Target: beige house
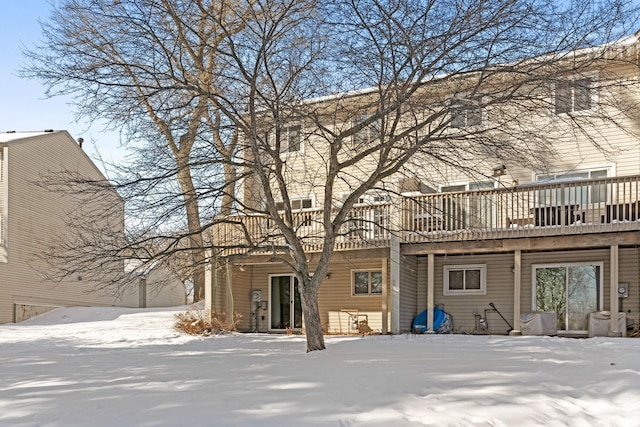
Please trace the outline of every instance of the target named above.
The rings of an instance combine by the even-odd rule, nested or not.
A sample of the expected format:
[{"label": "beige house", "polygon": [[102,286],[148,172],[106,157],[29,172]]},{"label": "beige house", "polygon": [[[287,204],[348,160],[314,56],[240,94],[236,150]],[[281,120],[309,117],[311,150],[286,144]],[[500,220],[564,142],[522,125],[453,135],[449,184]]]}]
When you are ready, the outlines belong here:
[{"label": "beige house", "polygon": [[[90,305],[112,305],[134,307],[140,306],[137,279],[132,279],[132,289],[116,298],[103,287],[103,292],[92,292],[94,288],[103,284],[93,282],[80,274],[72,280],[66,280],[59,283],[44,279],[43,275],[48,267],[42,260],[45,249],[55,243],[58,236],[71,235],[76,231],[68,221],[68,213],[79,208],[77,199],[70,195],[55,191],[41,185],[43,180],[52,173],[70,171],[94,180],[106,179],[75,140],[65,131],[44,131],[40,132],[9,132],[0,134],[0,323],[17,322],[59,306]],[[146,291],[150,302],[157,301],[157,305],[184,305],[184,284],[182,289],[158,292],[167,297],[159,296],[157,291]],[[112,221],[122,229],[124,213],[122,212]],[[122,274],[122,266],[116,271],[104,272],[104,276]],[[122,203],[114,189],[111,198],[113,203]]]},{"label": "beige house", "polygon": [[[436,168],[417,159],[410,174],[399,174],[360,199],[336,244],[334,257],[318,298],[325,333],[352,333],[364,319],[372,330],[387,333],[411,332],[413,319],[426,309],[429,320],[438,306],[454,319],[453,333],[504,333],[587,335],[623,335],[628,325],[637,325],[640,312],[640,117],[620,108],[620,104],[636,105],[640,98],[637,34],[611,49],[611,55],[624,60],[600,63],[589,71],[563,73],[564,78],[549,87],[548,97],[523,119],[540,124],[539,132],[554,141],[551,154],[536,168],[508,158],[481,158],[464,173],[444,167]],[[304,328],[295,278],[284,265],[270,262],[269,241],[274,249],[285,242],[275,234],[271,241],[266,237],[264,253],[241,257],[241,249],[226,251],[231,260],[225,281],[210,275],[209,304],[243,314],[240,330],[274,332]],[[321,235],[322,179],[324,148],[309,123],[299,122],[283,129],[286,153],[299,223],[308,236]],[[487,103],[487,108],[461,107],[450,112],[447,132],[475,126],[486,126],[508,115]],[[261,215],[237,216],[251,233],[267,237],[273,234],[273,225]],[[219,244],[242,241],[242,236],[233,225],[223,225],[216,231]],[[248,179],[244,188],[245,204],[252,197],[259,199],[260,187]],[[308,238],[305,247],[312,269],[321,249]],[[580,126],[580,115],[593,117]],[[604,111],[610,120],[596,118]],[[337,202],[343,194],[332,194]],[[341,191],[348,195],[347,183]]]}]

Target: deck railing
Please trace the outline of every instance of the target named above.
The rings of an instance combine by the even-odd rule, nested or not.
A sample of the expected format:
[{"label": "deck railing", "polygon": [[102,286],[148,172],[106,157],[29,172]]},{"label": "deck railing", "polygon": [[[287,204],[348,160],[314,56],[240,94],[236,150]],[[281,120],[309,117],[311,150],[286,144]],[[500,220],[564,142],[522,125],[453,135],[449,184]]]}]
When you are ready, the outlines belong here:
[{"label": "deck railing", "polygon": [[[437,242],[562,235],[630,230],[640,230],[640,176],[525,185],[499,189],[427,194],[400,197],[394,201],[354,207],[336,239],[336,250],[343,250],[387,246],[392,233],[396,233],[402,242]],[[255,246],[269,251],[287,244],[273,220],[261,215],[227,217],[228,221],[217,225],[214,231],[214,243],[227,248],[226,253],[241,253],[247,250],[247,241],[251,240]],[[307,251],[314,252],[322,249],[323,239],[322,210],[306,209],[294,214],[294,226]]]},{"label": "deck railing", "polygon": [[532,236],[564,235],[591,232],[617,231],[627,229],[640,229],[640,176],[525,185],[509,188],[423,195],[403,199],[402,240],[411,242],[472,240]]}]

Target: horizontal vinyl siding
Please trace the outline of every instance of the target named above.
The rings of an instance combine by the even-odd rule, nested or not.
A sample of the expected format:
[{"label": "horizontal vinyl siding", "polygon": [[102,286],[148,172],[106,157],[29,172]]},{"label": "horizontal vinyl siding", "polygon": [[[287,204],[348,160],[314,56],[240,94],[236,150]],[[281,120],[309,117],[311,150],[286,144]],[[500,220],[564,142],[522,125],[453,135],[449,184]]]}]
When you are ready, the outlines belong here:
[{"label": "horizontal vinyl siding", "polygon": [[627,314],[627,318],[632,319],[636,324],[640,316],[640,289],[639,285],[640,277],[640,248],[621,248],[619,251],[619,281],[625,283],[629,283],[629,297],[622,299],[619,309]]},{"label": "horizontal vinyl siding", "polygon": [[[330,277],[325,279],[321,285],[318,297],[318,302],[323,330],[327,333],[349,333],[349,315],[341,310],[348,309],[353,309],[368,316],[369,326],[373,331],[382,331],[382,295],[352,296],[352,288],[351,275],[353,270],[381,271],[382,265],[382,258],[367,259],[349,259],[347,255],[334,256],[329,271]],[[236,309],[243,316],[238,330],[254,330],[254,306],[251,302],[251,290],[262,290],[262,301],[268,302],[269,296],[269,275],[286,275],[291,274],[287,268],[277,263],[246,266],[246,274],[239,274],[234,266],[234,298]],[[258,331],[265,333],[268,329],[269,315],[268,310],[259,309],[258,314]],[[311,268],[316,267],[312,263]]]},{"label": "horizontal vinyl siding", "polygon": [[8,263],[0,263],[0,323],[14,321],[14,303],[46,306],[50,304],[63,305],[112,305],[137,306],[137,297],[129,299],[115,299],[106,293],[88,292],[97,284],[79,277],[58,284],[43,280],[34,267],[47,271],[48,267],[41,262],[41,254],[48,244],[54,243],[57,235],[75,232],[66,222],[66,212],[74,208],[74,201],[62,195],[39,187],[34,183],[52,171],[71,170],[95,179],[104,178],[74,141],[65,133],[54,133],[25,140],[9,142],[6,159],[7,164],[8,208],[6,223]]},{"label": "horizontal vinyl siding", "polygon": [[[233,312],[237,319],[236,330],[244,332],[249,332],[258,331],[255,327],[255,305],[251,298],[252,288],[252,278],[255,272],[254,266],[249,266],[243,267],[244,271],[237,266],[231,266],[232,273],[231,277],[232,281]],[[268,295],[267,286],[255,288],[262,290],[262,300],[266,301]],[[262,312],[258,309],[258,316],[262,315],[266,316],[266,311]],[[266,325],[266,319],[263,323]],[[259,322],[257,326],[261,326]]]},{"label": "horizontal vinyl siding", "polygon": [[[513,254],[486,254],[481,255],[455,256],[435,256],[435,290],[434,297],[436,306],[442,304],[444,311],[452,315],[454,320],[454,327],[456,332],[467,333],[474,333],[475,319],[473,313],[475,309],[483,317],[485,317],[485,309],[490,332],[494,334],[505,334],[510,328],[488,304],[493,303],[503,316],[513,325],[513,270],[514,261]],[[444,276],[443,267],[447,265],[461,266],[471,264],[487,264],[487,290],[486,295],[443,295],[443,280]],[[426,288],[426,277],[419,283]],[[426,273],[426,257],[422,264]]]},{"label": "horizontal vinyl siding", "polygon": [[418,300],[418,258],[413,256],[401,256],[400,259],[400,322],[400,332],[410,332],[412,328],[412,324],[413,320],[417,314]]},{"label": "horizontal vinyl siding", "polygon": [[423,311],[427,308],[427,304],[428,268],[428,258],[423,256],[421,257],[417,257],[416,263],[417,275],[416,279],[417,283],[416,298],[417,298],[416,305],[416,310],[418,314]]},{"label": "horizontal vinyl siding", "polygon": [[342,312],[343,309],[357,309],[359,313],[367,315],[369,327],[373,330],[378,332],[382,331],[382,295],[352,295],[352,270],[382,271],[382,258],[367,260],[360,260],[336,259],[331,265],[330,269],[331,277],[323,282],[319,292],[319,306],[323,328],[328,333],[348,333],[348,314]]},{"label": "horizontal vinyl siding", "polygon": [[186,302],[186,289],[184,284],[176,277],[164,269],[160,268],[156,268],[146,277],[147,289],[147,307],[166,307],[184,305]]}]

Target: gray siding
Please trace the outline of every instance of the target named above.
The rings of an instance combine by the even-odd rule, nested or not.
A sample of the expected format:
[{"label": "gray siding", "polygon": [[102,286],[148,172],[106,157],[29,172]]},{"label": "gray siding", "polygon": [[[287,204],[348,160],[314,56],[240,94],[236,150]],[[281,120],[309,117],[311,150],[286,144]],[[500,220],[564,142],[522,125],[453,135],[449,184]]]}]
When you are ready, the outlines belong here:
[{"label": "gray siding", "polygon": [[[496,307],[507,320],[513,325],[513,300],[514,296],[513,281],[513,254],[482,255],[452,256],[440,256],[435,258],[435,292],[434,296],[436,305],[442,304],[445,311],[453,315],[455,331],[469,333],[474,332],[475,324],[474,310],[486,317],[490,332],[494,334],[505,334],[510,328],[488,304],[493,302]],[[447,295],[443,295],[444,265],[468,265],[470,264],[487,264],[487,276],[486,295]]]},{"label": "gray siding", "polygon": [[639,284],[640,280],[640,248],[621,248],[619,252],[619,281],[629,283],[629,297],[623,299],[619,307],[620,311],[627,313],[627,317],[637,324],[640,317],[640,288]]},{"label": "gray siding", "polygon": [[401,263],[400,268],[400,332],[410,332],[413,319],[414,319],[418,312],[418,258],[413,256],[400,256]]}]

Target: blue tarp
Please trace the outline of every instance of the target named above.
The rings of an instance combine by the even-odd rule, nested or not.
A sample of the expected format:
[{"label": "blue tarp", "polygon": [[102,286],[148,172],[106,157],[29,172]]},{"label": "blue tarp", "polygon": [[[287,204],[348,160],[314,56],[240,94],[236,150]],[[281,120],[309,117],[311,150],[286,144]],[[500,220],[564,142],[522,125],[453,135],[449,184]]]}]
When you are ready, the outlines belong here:
[{"label": "blue tarp", "polygon": [[[451,326],[450,317],[447,313],[440,309],[436,307],[434,310],[434,326],[433,330],[438,333],[445,333],[450,332]],[[423,333],[427,331],[427,312],[426,310],[417,315],[413,322],[412,327],[413,332],[418,333]]]}]

